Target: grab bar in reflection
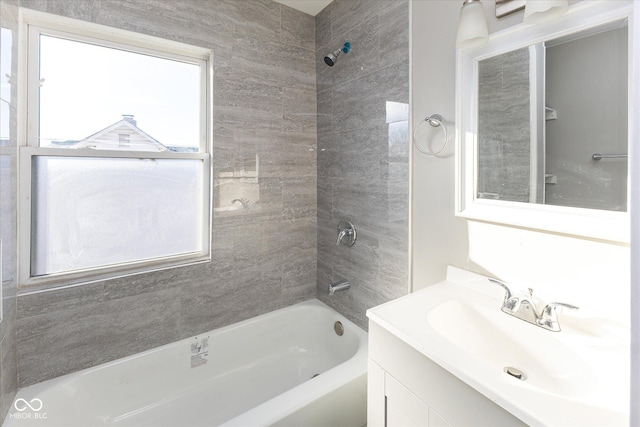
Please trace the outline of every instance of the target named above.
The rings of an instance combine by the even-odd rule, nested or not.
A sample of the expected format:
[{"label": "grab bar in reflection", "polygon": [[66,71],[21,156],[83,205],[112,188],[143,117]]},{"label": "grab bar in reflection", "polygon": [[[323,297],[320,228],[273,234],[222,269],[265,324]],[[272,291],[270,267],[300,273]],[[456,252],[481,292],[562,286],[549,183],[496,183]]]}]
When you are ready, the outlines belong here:
[{"label": "grab bar in reflection", "polygon": [[602,159],[617,158],[627,158],[629,154],[607,154],[595,153],[592,155],[592,159],[598,161]]}]

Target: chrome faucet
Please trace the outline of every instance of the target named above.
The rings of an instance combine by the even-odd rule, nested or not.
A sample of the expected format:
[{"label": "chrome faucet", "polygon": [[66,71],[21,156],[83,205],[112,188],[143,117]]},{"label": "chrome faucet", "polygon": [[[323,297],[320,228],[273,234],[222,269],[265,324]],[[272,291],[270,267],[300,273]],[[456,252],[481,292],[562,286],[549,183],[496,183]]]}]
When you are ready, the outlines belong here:
[{"label": "chrome faucet", "polygon": [[508,286],[504,283],[496,279],[489,278],[489,281],[504,288],[505,292],[505,296],[501,310],[506,313],[535,325],[551,331],[560,331],[561,329],[558,320],[556,309],[559,307],[577,310],[579,308],[569,304],[554,302],[548,303],[540,312],[537,308],[533,298],[533,289],[529,288],[527,294],[520,296],[514,296]]},{"label": "chrome faucet", "polygon": [[328,293],[329,296],[334,296],[335,292],[349,289],[351,285],[345,278],[334,283],[329,284]]}]

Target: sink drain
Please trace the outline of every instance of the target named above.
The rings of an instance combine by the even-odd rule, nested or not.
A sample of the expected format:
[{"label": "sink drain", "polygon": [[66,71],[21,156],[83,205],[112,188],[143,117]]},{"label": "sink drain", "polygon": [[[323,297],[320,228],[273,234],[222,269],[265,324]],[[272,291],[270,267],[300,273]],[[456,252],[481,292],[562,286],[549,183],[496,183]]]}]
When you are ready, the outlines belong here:
[{"label": "sink drain", "polygon": [[344,328],[341,322],[340,321],[336,321],[334,325],[334,329],[335,333],[339,336],[342,336],[344,333]]},{"label": "sink drain", "polygon": [[504,368],[504,372],[518,379],[523,381],[526,380],[526,376],[524,372],[514,367],[513,367],[508,366]]}]

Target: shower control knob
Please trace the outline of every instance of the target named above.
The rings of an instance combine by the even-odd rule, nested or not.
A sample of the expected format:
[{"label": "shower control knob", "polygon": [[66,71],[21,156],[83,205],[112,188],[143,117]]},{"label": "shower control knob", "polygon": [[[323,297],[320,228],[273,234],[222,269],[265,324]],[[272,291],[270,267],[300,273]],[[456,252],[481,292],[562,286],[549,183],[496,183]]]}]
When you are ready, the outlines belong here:
[{"label": "shower control knob", "polygon": [[351,221],[347,220],[341,220],[337,228],[338,235],[337,238],[336,245],[342,244],[346,246],[353,246],[357,238],[357,233],[355,227]]}]

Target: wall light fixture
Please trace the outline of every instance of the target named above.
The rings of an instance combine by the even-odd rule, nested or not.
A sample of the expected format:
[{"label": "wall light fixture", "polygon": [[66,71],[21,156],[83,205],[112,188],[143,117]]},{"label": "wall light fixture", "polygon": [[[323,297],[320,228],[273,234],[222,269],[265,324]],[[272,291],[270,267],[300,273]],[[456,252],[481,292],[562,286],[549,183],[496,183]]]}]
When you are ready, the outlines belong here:
[{"label": "wall light fixture", "polygon": [[551,21],[563,15],[567,12],[569,6],[567,0],[527,0],[524,13],[524,23],[529,24],[540,24]]},{"label": "wall light fixture", "polygon": [[461,9],[457,33],[456,46],[461,49],[464,49],[485,43],[488,39],[488,28],[483,6],[480,0],[465,0]]}]

